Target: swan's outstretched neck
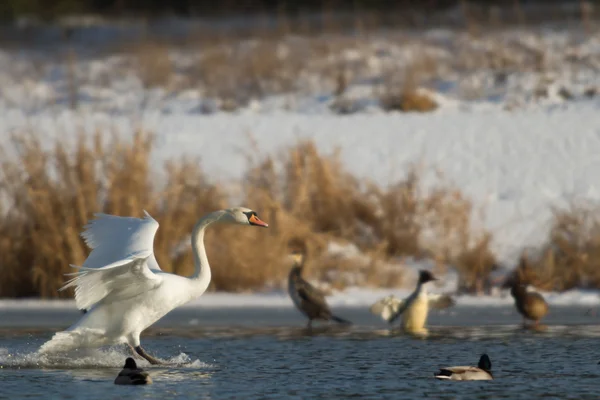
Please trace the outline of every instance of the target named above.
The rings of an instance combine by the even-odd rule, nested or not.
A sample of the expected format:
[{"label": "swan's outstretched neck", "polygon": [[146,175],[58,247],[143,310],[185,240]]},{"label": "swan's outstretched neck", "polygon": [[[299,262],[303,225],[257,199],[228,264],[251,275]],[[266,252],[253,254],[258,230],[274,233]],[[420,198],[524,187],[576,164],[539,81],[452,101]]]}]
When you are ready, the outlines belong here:
[{"label": "swan's outstretched neck", "polygon": [[204,292],[210,282],[211,276],[211,272],[204,244],[204,234],[207,227],[211,224],[222,218],[226,213],[225,211],[217,211],[203,217],[197,222],[192,231],[191,239],[191,243],[194,256],[195,271],[191,278],[196,283],[200,286],[199,291]]}]

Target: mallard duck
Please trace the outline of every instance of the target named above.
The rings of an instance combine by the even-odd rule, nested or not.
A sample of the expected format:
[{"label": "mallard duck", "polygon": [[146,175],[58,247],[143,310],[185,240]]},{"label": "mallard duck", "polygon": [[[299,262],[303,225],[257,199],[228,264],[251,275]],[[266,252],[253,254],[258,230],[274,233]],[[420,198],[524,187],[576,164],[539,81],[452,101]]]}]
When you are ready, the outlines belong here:
[{"label": "mallard duck", "polygon": [[151,384],[152,380],[147,372],[144,372],[143,369],[138,368],[134,358],[128,357],[125,362],[124,368],[115,379],[114,383],[120,385],[138,385]]},{"label": "mallard duck", "polygon": [[523,326],[527,329],[526,319],[534,321],[533,327],[538,330],[539,326],[539,322],[548,312],[549,307],[542,295],[536,292],[528,285],[523,280],[523,272],[526,267],[526,259],[521,257],[520,265],[505,285],[506,286],[510,287],[510,292],[515,301],[515,305],[518,311],[523,317]]},{"label": "mallard duck", "polygon": [[307,250],[304,242],[293,238],[288,244],[290,255],[293,261],[293,265],[290,271],[288,279],[288,292],[293,302],[300,312],[304,314],[308,319],[307,327],[311,329],[313,320],[333,321],[343,324],[351,324],[351,322],[335,315],[331,311],[326,301],[324,294],[301,277],[305,263]]},{"label": "mallard duck", "polygon": [[450,295],[431,295],[427,293],[424,285],[428,282],[436,280],[432,273],[426,270],[420,270],[417,285],[414,291],[405,300],[400,300],[391,295],[379,300],[369,308],[372,313],[380,316],[390,324],[402,315],[402,326],[404,331],[411,334],[422,335],[427,335],[428,331],[425,326],[429,310],[429,308],[442,309],[449,307],[456,304]]},{"label": "mallard duck", "polygon": [[483,354],[480,358],[477,367],[469,366],[460,366],[441,368],[439,372],[434,374],[435,378],[442,380],[493,380],[491,369],[492,367],[491,360],[487,354]]}]

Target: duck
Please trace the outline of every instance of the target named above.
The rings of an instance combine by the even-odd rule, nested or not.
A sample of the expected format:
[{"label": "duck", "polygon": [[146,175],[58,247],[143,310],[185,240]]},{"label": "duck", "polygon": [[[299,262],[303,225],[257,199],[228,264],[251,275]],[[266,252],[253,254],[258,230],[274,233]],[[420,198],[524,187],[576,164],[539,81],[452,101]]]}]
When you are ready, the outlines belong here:
[{"label": "duck", "polygon": [[540,321],[548,312],[549,308],[548,304],[542,295],[533,290],[530,285],[523,283],[523,272],[526,267],[526,259],[521,257],[520,265],[509,280],[505,286],[509,286],[511,295],[515,301],[515,306],[517,310],[523,317],[523,327],[528,329],[527,320],[533,321],[533,325],[528,328],[540,329]]},{"label": "duck", "polygon": [[268,224],[260,219],[255,211],[244,207],[235,207],[212,212],[200,218],[193,227],[190,238],[194,259],[194,272],[192,276],[186,277],[162,271],[154,255],[154,238],[160,224],[146,212],[144,218],[126,217],[99,213],[85,226],[81,236],[92,250],[82,266],[71,265],[78,271],[69,275],[73,277],[58,290],[74,288],[76,305],[79,310],[86,310],[75,323],[65,330],[56,332],[53,337],[39,348],[38,354],[55,354],[79,348],[94,348],[122,344],[128,345],[134,355],[139,355],[152,364],[165,364],[166,362],[148,353],[141,343],[140,334],[172,310],[198,298],[206,292],[211,280],[211,271],[204,243],[205,230],[213,224],[231,224],[245,226],[267,228]]},{"label": "duck", "polygon": [[458,366],[441,368],[440,371],[434,374],[435,378],[442,380],[485,380],[493,380],[493,376],[491,370],[492,366],[490,358],[487,354],[482,354],[479,360],[477,367],[469,366]]},{"label": "duck", "polygon": [[402,300],[397,299],[393,295],[387,296],[379,300],[370,307],[370,311],[374,314],[378,315],[391,325],[397,319],[402,315],[402,328],[407,333],[417,335],[427,335],[428,331],[425,327],[428,314],[430,308],[442,309],[447,308],[455,304],[451,296],[445,294],[441,295],[428,294],[425,287],[426,283],[437,280],[431,272],[426,270],[419,270],[419,276],[415,290],[406,298]]},{"label": "duck", "polygon": [[128,357],[122,370],[115,379],[114,384],[121,385],[140,385],[151,384],[152,380],[147,372],[143,371],[143,369],[137,367],[137,365],[134,359],[130,357]]},{"label": "duck", "polygon": [[293,239],[288,242],[288,247],[293,264],[288,277],[288,291],[289,295],[297,309],[308,319],[307,328],[311,329],[313,320],[332,321],[341,324],[349,325],[352,322],[337,316],[332,313],[323,293],[308,282],[302,276],[303,270],[306,262],[307,248],[305,242],[297,239]]},{"label": "duck", "polygon": [[[375,302],[370,308],[371,313],[380,316],[384,321],[389,322],[390,318],[404,305],[405,300],[400,299],[393,295],[389,295]],[[448,294],[441,294],[427,293],[429,308],[432,309],[441,310],[449,308],[456,304],[452,296]]]}]

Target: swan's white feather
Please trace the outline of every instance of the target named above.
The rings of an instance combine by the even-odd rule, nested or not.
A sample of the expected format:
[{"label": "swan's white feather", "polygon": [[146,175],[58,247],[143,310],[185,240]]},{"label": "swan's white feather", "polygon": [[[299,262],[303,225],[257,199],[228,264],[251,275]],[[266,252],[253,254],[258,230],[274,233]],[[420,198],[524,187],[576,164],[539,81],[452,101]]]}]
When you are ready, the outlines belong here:
[{"label": "swan's white feather", "polygon": [[154,238],[159,226],[157,221],[144,210],[145,218],[139,218],[115,216],[101,213],[93,214],[96,218],[87,224],[84,231],[81,235],[87,244],[92,250],[82,267],[87,268],[101,268],[127,258],[133,254],[149,252],[148,265],[149,270],[161,270],[155,258],[153,250]]},{"label": "swan's white feather", "polygon": [[143,219],[97,214],[95,219],[86,226],[82,236],[92,249],[90,256],[78,270],[61,290],[74,287],[77,307],[89,310],[66,330],[58,333],[41,347],[40,351],[46,353],[62,352],[83,347],[96,347],[126,343],[133,347],[140,346],[140,333],[172,310],[202,295],[210,285],[211,273],[204,245],[204,231],[211,224],[216,222],[250,225],[249,208],[235,207],[213,212],[199,219],[193,228],[191,244],[195,257],[195,271],[193,276],[188,278],[161,271],[154,258],[153,245],[154,236],[159,224],[147,213]]},{"label": "swan's white feather", "polygon": [[106,341],[106,334],[105,330],[99,329],[93,329],[81,328],[83,329],[72,331],[65,331],[57,332],[53,335],[52,339],[42,345],[39,350],[40,353],[53,353],[67,351],[77,348],[93,347],[93,346]]},{"label": "swan's white feather", "polygon": [[118,301],[125,300],[155,288],[162,283],[162,278],[149,269],[147,261],[150,254],[146,252],[140,252],[130,255],[126,258],[100,268],[92,268],[80,267],[74,278],[67,282],[60,290],[64,290],[75,286],[75,296],[76,304],[79,309],[86,309],[102,301],[107,304]]}]

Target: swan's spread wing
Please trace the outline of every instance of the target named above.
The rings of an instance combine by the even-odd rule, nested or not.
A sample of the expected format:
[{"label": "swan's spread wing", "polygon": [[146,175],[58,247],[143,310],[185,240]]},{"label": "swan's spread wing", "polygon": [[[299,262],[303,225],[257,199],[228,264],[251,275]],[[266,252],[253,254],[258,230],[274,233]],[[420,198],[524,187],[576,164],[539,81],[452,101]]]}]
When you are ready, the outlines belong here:
[{"label": "swan's spread wing", "polygon": [[455,301],[450,295],[446,294],[428,294],[429,306],[434,309],[440,310],[448,308],[455,305]]},{"label": "swan's spread wing", "polygon": [[147,261],[150,254],[137,254],[101,268],[91,268],[81,267],[78,272],[74,273],[75,277],[66,283],[60,290],[64,290],[71,287],[75,287],[75,301],[78,309],[86,309],[101,301],[108,303],[127,299],[156,288],[162,282],[162,278],[149,269]]},{"label": "swan's spread wing", "polygon": [[397,298],[393,295],[390,295],[383,298],[373,304],[370,308],[371,313],[379,316],[385,321],[389,322],[393,315],[395,315],[404,303],[405,301]]},{"label": "swan's spread wing", "polygon": [[154,237],[160,225],[145,211],[145,218],[122,217],[99,213],[95,214],[96,218],[87,224],[84,231],[81,235],[89,247],[93,249],[83,265],[84,268],[101,268],[127,258],[133,254],[150,252],[148,263],[149,269],[161,271],[153,252]]}]

